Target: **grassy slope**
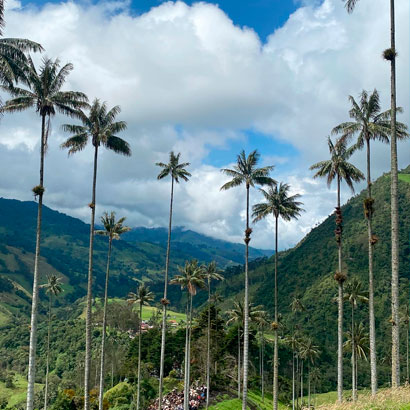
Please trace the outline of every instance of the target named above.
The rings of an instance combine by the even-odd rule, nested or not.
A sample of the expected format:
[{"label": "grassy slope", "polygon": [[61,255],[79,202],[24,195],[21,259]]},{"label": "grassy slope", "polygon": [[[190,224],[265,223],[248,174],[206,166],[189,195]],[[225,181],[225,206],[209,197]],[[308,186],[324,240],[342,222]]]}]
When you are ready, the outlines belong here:
[{"label": "grassy slope", "polygon": [[400,180],[404,182],[410,183],[410,174],[405,174],[403,173],[398,175],[399,179]]},{"label": "grassy slope", "polygon": [[[6,398],[8,401],[8,405],[7,409],[11,409],[15,406],[26,401],[26,396],[27,382],[24,376],[17,374],[13,377],[14,388],[6,388],[4,383],[0,381],[0,398]],[[39,384],[36,384],[36,390],[41,389],[43,385]]]}]

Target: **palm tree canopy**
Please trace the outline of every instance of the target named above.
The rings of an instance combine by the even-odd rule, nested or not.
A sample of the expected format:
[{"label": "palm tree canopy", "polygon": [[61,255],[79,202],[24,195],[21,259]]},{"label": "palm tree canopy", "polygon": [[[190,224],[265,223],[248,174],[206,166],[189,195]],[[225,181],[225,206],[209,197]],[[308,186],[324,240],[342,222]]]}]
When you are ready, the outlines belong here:
[{"label": "palm tree canopy", "polygon": [[290,305],[292,312],[299,312],[306,311],[306,309],[302,302],[300,298],[294,297]]},{"label": "palm tree canopy", "polygon": [[132,292],[130,292],[128,296],[130,298],[126,301],[131,304],[135,304],[134,303],[142,305],[147,305],[154,300],[154,296],[153,292],[150,291],[148,286],[145,286],[145,284],[140,284],[138,288],[136,293]]},{"label": "palm tree canopy", "polygon": [[46,293],[49,293],[55,296],[56,296],[63,291],[63,290],[61,282],[62,278],[57,276],[53,274],[54,275],[47,275],[47,283],[46,283],[40,287],[42,287],[46,289]]},{"label": "palm tree canopy", "polygon": [[62,127],[64,131],[73,134],[60,146],[63,148],[68,148],[69,155],[73,154],[84,149],[90,139],[94,147],[102,146],[119,154],[127,156],[131,156],[131,149],[128,143],[124,140],[116,135],[127,128],[126,122],[122,121],[115,121],[116,116],[122,111],[118,105],[108,110],[106,102],[101,103],[99,99],[95,99],[90,108],[87,116],[82,110],[79,117],[83,125],[78,125],[64,124]]},{"label": "palm tree canopy", "polygon": [[211,261],[208,265],[204,265],[202,266],[204,278],[205,279],[210,283],[213,280],[222,280],[224,279],[222,275],[221,276],[221,271],[218,269],[215,261]]},{"label": "palm tree canopy", "polygon": [[345,6],[349,14],[352,13],[356,5],[359,0],[342,0],[345,2]]},{"label": "palm tree canopy", "polygon": [[314,363],[315,359],[319,357],[320,351],[318,347],[319,346],[314,345],[313,340],[310,338],[305,338],[307,339],[302,339],[302,340],[299,345],[299,354],[302,359],[310,360],[312,364]]},{"label": "palm tree canopy", "polygon": [[178,269],[181,275],[176,275],[170,282],[170,284],[177,284],[181,286],[181,289],[187,289],[190,295],[193,296],[197,294],[197,288],[205,288],[205,279],[203,267],[198,264],[198,260],[194,259],[190,261],[186,261],[185,266],[183,267],[178,266]]},{"label": "palm tree canopy", "polygon": [[72,117],[79,117],[81,114],[81,109],[88,107],[88,98],[84,93],[71,91],[60,91],[67,77],[74,67],[70,62],[60,68],[60,63],[58,59],[54,61],[48,58],[43,58],[39,71],[37,71],[31,58],[28,58],[28,64],[26,72],[26,79],[29,89],[8,85],[2,87],[14,97],[5,103],[3,110],[7,112],[17,112],[25,110],[29,108],[35,107],[40,116],[46,116],[50,117],[55,115],[56,111]]},{"label": "palm tree canopy", "polygon": [[[237,323],[241,326],[244,322],[245,316],[245,312],[244,305],[243,301],[238,300],[234,302],[234,307],[230,310],[227,311],[228,317],[227,325],[233,323]],[[262,310],[262,306],[256,306],[251,302],[249,305],[249,318],[251,321],[258,322],[264,315],[266,319],[266,311]]]},{"label": "palm tree canopy", "polygon": [[[355,323],[354,328],[354,341],[355,351],[358,358],[362,358],[367,360],[367,354],[370,350],[369,345],[369,334],[367,333],[363,322]],[[346,332],[346,340],[344,344],[345,351],[352,352],[352,334],[351,330]]]},{"label": "palm tree canopy", "polygon": [[253,212],[254,222],[257,222],[271,214],[273,214],[276,218],[281,217],[286,221],[290,221],[293,217],[295,219],[300,215],[302,202],[298,202],[297,200],[301,196],[297,194],[289,196],[290,185],[281,182],[280,184],[274,183],[269,184],[268,191],[261,188],[259,190],[264,196],[267,202],[260,203],[253,206]]},{"label": "palm tree canopy", "polygon": [[338,177],[346,182],[350,189],[354,192],[353,182],[359,182],[365,178],[362,172],[352,164],[348,162],[348,160],[355,150],[355,146],[347,148],[347,142],[343,139],[338,140],[336,144],[333,144],[332,140],[328,136],[328,145],[331,156],[331,160],[322,161],[315,164],[310,167],[310,170],[318,170],[314,176],[314,178],[321,177],[326,177],[329,188],[333,180]]},{"label": "palm tree canopy", "polygon": [[121,219],[116,220],[116,215],[113,211],[109,215],[106,211],[101,218],[101,221],[104,227],[104,230],[96,230],[94,234],[100,235],[107,236],[111,239],[119,239],[122,234],[131,230],[131,228],[127,226],[122,226],[126,218],[125,217],[119,218]]},{"label": "palm tree canopy", "polygon": [[180,178],[187,182],[191,174],[184,168],[190,165],[190,163],[179,163],[180,156],[181,154],[179,153],[175,155],[172,150],[169,155],[169,160],[168,164],[160,162],[156,163],[157,166],[163,168],[157,177],[158,180],[163,179],[170,174],[177,184]]},{"label": "palm tree canopy", "polygon": [[[359,104],[352,96],[348,96],[352,106],[349,112],[350,117],[354,121],[341,123],[332,130],[332,134],[342,134],[341,140],[350,140],[354,135],[358,135],[355,147],[360,150],[363,147],[366,140],[378,140],[388,144],[391,131],[391,110],[381,112],[379,93],[375,90],[369,95],[367,91],[363,90],[361,94]],[[397,138],[402,140],[408,138],[407,126],[400,122],[396,122],[396,132]],[[398,107],[396,112],[403,112],[402,108]]]},{"label": "palm tree canopy", "polygon": [[347,284],[345,290],[344,296],[344,300],[350,302],[355,309],[357,306],[358,302],[367,303],[368,301],[367,292],[363,290],[362,289],[362,282],[356,278],[354,278],[349,282]]},{"label": "palm tree canopy", "polygon": [[260,168],[255,168],[260,158],[260,154],[255,150],[246,157],[245,151],[243,149],[237,157],[237,161],[233,168],[234,169],[223,169],[220,171],[233,179],[225,184],[219,189],[223,190],[227,190],[245,183],[247,187],[251,186],[254,187],[254,184],[264,185],[274,183],[273,179],[269,177],[269,173],[274,169],[274,166],[268,166]]}]

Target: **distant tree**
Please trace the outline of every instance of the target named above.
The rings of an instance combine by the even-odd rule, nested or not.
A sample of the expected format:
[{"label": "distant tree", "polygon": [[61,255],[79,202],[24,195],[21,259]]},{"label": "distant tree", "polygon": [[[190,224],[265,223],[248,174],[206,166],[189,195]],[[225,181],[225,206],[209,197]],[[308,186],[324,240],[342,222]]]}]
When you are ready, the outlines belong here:
[{"label": "distant tree", "polygon": [[300,352],[301,358],[307,361],[308,367],[308,407],[310,410],[311,396],[311,391],[310,370],[310,364],[314,364],[316,358],[319,356],[320,352],[318,346],[314,345],[311,338],[306,338],[300,345]]},{"label": "distant tree", "polygon": [[190,373],[190,348],[191,340],[192,318],[192,304],[193,298],[196,294],[198,288],[205,288],[205,282],[204,271],[202,267],[198,265],[198,261],[194,259],[190,261],[186,261],[184,268],[178,267],[180,274],[175,276],[170,283],[180,285],[181,289],[186,289],[187,293],[187,316],[186,339],[185,351],[184,394],[184,410],[189,410]]},{"label": "distant tree", "polygon": [[[370,96],[367,91],[363,90],[360,95],[360,100],[359,104],[352,96],[348,96],[352,106],[349,114],[353,121],[341,123],[332,130],[332,134],[341,134],[340,140],[349,142],[357,134],[356,149],[362,149],[366,144],[367,160],[367,197],[364,201],[364,211],[367,222],[368,237],[369,281],[369,312],[370,346],[371,386],[374,395],[377,390],[376,345],[376,336],[374,310],[373,247],[378,240],[373,234],[372,225],[372,221],[374,210],[374,200],[372,194],[370,142],[377,140],[388,144],[391,131],[391,110],[381,112],[378,90],[374,90]],[[398,139],[404,139],[408,137],[407,131],[407,127],[404,123],[397,122],[396,127],[396,134]],[[401,108],[396,109],[401,112]]]},{"label": "distant tree", "polygon": [[278,253],[278,223],[280,218],[286,221],[297,218],[302,210],[300,202],[296,200],[300,198],[300,194],[289,195],[290,186],[285,183],[272,183],[267,190],[259,189],[267,202],[259,203],[253,206],[253,212],[254,222],[260,221],[268,216],[273,215],[275,222],[275,263],[274,286],[274,305],[275,309],[274,318],[275,323],[274,330],[275,337],[274,342],[273,394],[274,410],[278,410],[278,300],[277,287]]},{"label": "distant tree", "polygon": [[46,289],[46,291],[49,295],[48,322],[47,345],[46,368],[46,375],[44,395],[44,410],[47,410],[48,404],[48,396],[49,374],[49,367],[50,345],[50,337],[52,316],[51,314],[52,304],[52,300],[53,296],[56,297],[63,291],[61,284],[61,278],[54,275],[47,275],[47,283],[41,286]]},{"label": "distant tree", "polygon": [[355,336],[354,329],[355,331],[354,311],[360,301],[362,303],[367,303],[369,299],[366,296],[366,292],[362,288],[362,284],[357,278],[353,278],[350,282],[347,283],[344,296],[344,300],[348,301],[351,305],[351,331],[352,339],[351,337],[352,350],[351,348],[352,356],[352,395],[353,401],[357,401],[357,368],[356,370],[357,363],[355,343]]},{"label": "distant tree", "polygon": [[165,163],[159,162],[155,164],[163,169],[161,171],[156,178],[159,180],[171,175],[171,191],[169,216],[168,237],[167,243],[166,262],[164,280],[164,295],[161,301],[162,305],[162,322],[161,345],[160,373],[159,382],[159,410],[161,410],[162,404],[164,369],[166,335],[166,328],[167,306],[169,302],[167,298],[167,291],[169,267],[170,249],[172,225],[173,200],[174,190],[174,183],[179,183],[180,178],[181,180],[188,181],[191,175],[185,168],[191,164],[189,163],[179,163],[181,153],[175,155],[172,150],[169,155],[169,162]]},{"label": "distant tree", "polygon": [[125,217],[116,220],[116,216],[115,212],[109,213],[105,212],[101,218],[101,222],[104,228],[105,229],[95,231],[95,234],[109,237],[108,238],[108,245],[107,262],[105,282],[105,286],[103,308],[103,324],[101,344],[100,372],[99,395],[99,410],[103,409],[104,379],[105,349],[105,344],[107,320],[108,292],[108,288],[110,268],[110,264],[112,249],[112,241],[120,239],[120,237],[123,233],[128,232],[130,228],[123,225]]},{"label": "distant tree", "polygon": [[128,302],[131,303],[135,303],[139,305],[139,329],[138,352],[138,371],[137,394],[137,405],[136,403],[137,410],[139,410],[140,406],[140,397],[141,375],[141,351],[142,329],[142,311],[143,305],[149,305],[154,299],[154,293],[150,292],[148,287],[142,284],[138,288],[137,293],[130,292]]},{"label": "distant tree", "polygon": [[400,322],[404,325],[406,338],[406,382],[408,385],[409,381],[409,344],[410,322],[410,315],[409,302],[407,302],[405,306],[402,308],[400,318]]},{"label": "distant tree", "polygon": [[67,124],[63,125],[63,130],[73,135],[62,144],[62,148],[67,148],[69,155],[82,151],[90,139],[94,149],[92,193],[92,199],[89,205],[91,213],[89,253],[87,292],[86,323],[86,345],[84,373],[84,410],[90,410],[90,397],[89,393],[90,389],[91,353],[91,321],[93,257],[95,216],[98,155],[99,148],[102,146],[116,153],[127,156],[131,156],[131,150],[129,144],[124,140],[117,136],[116,134],[126,129],[126,123],[123,121],[115,121],[115,119],[120,112],[120,107],[116,106],[108,111],[106,103],[101,103],[99,99],[95,99],[90,108],[88,115],[81,111],[80,119],[83,125],[75,125]]},{"label": "distant tree", "polygon": [[346,279],[346,274],[342,272],[342,235],[343,221],[340,201],[341,183],[344,180],[353,193],[354,189],[353,183],[358,182],[364,179],[362,172],[353,165],[347,161],[353,153],[355,147],[347,148],[346,140],[339,140],[335,145],[329,137],[328,144],[331,159],[319,162],[309,168],[317,171],[313,178],[322,177],[327,179],[327,185],[330,186],[335,178],[337,182],[337,196],[336,219],[336,239],[338,246],[338,270],[335,275],[335,279],[338,284],[338,384],[337,388],[338,392],[338,401],[342,403],[343,397],[343,284]]},{"label": "distant tree", "polygon": [[11,84],[7,84],[7,91],[13,98],[7,101],[3,107],[3,111],[12,113],[34,108],[41,118],[40,165],[40,179],[39,184],[33,188],[33,192],[38,201],[38,208],[36,234],[36,245],[34,265],[30,338],[27,395],[27,410],[33,410],[34,399],[35,368],[37,333],[37,323],[39,267],[40,250],[42,219],[42,209],[44,190],[44,164],[51,119],[57,112],[73,117],[78,117],[80,109],[88,106],[86,95],[80,92],[68,91],[60,91],[67,77],[74,67],[69,63],[60,68],[60,63],[58,59],[54,61],[44,58],[38,73],[33,63],[29,58],[24,81],[28,85],[28,89],[15,86]]},{"label": "distant tree", "polygon": [[254,187],[255,184],[264,185],[274,182],[269,176],[274,167],[268,166],[261,168],[256,168],[260,155],[256,150],[252,151],[247,157],[244,150],[238,155],[236,163],[232,169],[223,169],[220,171],[233,179],[221,186],[221,190],[227,190],[245,184],[246,190],[246,226],[244,242],[245,242],[245,278],[244,301],[244,348],[243,371],[243,389],[242,410],[246,410],[247,404],[248,363],[248,356],[249,334],[248,328],[249,324],[249,294],[248,264],[249,244],[251,237],[252,230],[249,226],[249,193],[250,187]]}]

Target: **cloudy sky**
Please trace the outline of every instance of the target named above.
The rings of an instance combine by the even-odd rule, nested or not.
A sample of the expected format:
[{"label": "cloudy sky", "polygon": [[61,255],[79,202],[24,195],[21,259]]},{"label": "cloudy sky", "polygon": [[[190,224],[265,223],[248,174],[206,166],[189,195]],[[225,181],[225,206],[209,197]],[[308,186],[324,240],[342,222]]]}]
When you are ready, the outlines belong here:
[{"label": "cloudy sky", "polygon": [[[288,182],[295,193],[300,193],[306,210],[299,221],[280,225],[281,249],[293,246],[316,224],[333,211],[336,193],[332,187],[329,191],[323,181],[313,180],[309,167],[312,163],[327,158],[326,137],[334,126],[348,119],[348,95],[358,96],[362,89],[379,90],[384,110],[389,108],[390,66],[381,57],[382,50],[389,47],[389,2],[382,0],[360,0],[353,14],[348,15],[341,0],[279,0],[200,2],[164,2],[157,0],[130,1],[38,2],[7,0],[5,36],[27,38],[40,42],[46,50],[46,56],[75,64],[64,89],[84,91],[92,100],[96,97],[123,108],[119,118],[128,122],[128,130],[121,136],[132,144],[133,155],[129,159],[101,150],[98,174],[97,213],[113,209],[133,226],[167,226],[170,180],[157,181],[158,168],[154,162],[166,161],[171,150],[181,152],[182,161],[190,162],[191,180],[176,187],[174,223],[216,237],[233,241],[241,241],[244,224],[245,187],[225,192],[218,190],[226,180],[219,168],[232,166],[239,151],[259,149],[262,165],[276,165],[272,176],[277,180]],[[32,200],[31,188],[38,184],[40,120],[34,111],[2,116],[0,126],[0,152],[2,175],[0,182],[0,197]],[[57,115],[53,120],[45,174],[45,205],[88,221],[92,171],[92,152],[90,148],[69,158],[58,146],[68,137],[60,129],[61,123],[73,121]],[[399,120],[409,124],[409,0],[396,0],[398,104],[405,109]],[[372,155],[374,179],[390,169],[389,146],[374,144]],[[272,220],[256,224],[251,245],[262,248],[273,248]],[[410,164],[410,141],[399,145],[399,167]],[[357,153],[351,160],[364,170],[364,153]],[[255,189],[251,194],[252,204],[262,199]],[[351,194],[344,186],[343,199],[347,200]],[[41,64],[41,56],[35,56],[36,61]]]}]

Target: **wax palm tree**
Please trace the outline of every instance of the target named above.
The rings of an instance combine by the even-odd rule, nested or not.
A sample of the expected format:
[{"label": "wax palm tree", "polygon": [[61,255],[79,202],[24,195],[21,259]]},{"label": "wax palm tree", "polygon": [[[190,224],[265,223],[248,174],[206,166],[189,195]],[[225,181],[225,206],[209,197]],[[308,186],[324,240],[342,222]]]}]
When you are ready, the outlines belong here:
[{"label": "wax palm tree", "polygon": [[94,148],[93,170],[92,193],[92,199],[89,205],[91,209],[88,273],[87,292],[86,323],[86,340],[84,390],[84,410],[89,410],[90,406],[89,393],[90,370],[91,360],[91,316],[93,269],[93,255],[95,216],[96,198],[96,188],[98,161],[98,153],[101,146],[120,154],[127,156],[131,156],[131,150],[128,143],[116,135],[118,133],[126,129],[126,123],[123,121],[115,121],[115,119],[120,112],[120,107],[116,106],[109,110],[105,102],[101,103],[98,99],[94,99],[87,116],[83,111],[80,117],[82,125],[63,124],[63,130],[73,135],[62,144],[62,148],[67,148],[69,155],[82,151],[90,140]]},{"label": "wax palm tree", "polygon": [[[392,322],[392,387],[398,387],[400,384],[400,358],[399,347],[400,343],[399,334],[399,226],[398,203],[398,172],[397,143],[396,100],[396,59],[397,55],[395,45],[395,0],[390,0],[390,35],[391,43],[390,48],[383,51],[383,56],[386,61],[390,61],[391,65],[391,141],[390,145],[391,151],[391,241],[392,250],[391,252],[392,264],[392,282],[391,286],[392,296]],[[377,391],[377,378],[376,371],[374,368],[371,373],[371,385],[372,395],[375,395]],[[348,12],[351,13],[359,0],[344,0]]]},{"label": "wax palm tree", "polygon": [[192,308],[193,298],[196,294],[198,288],[205,288],[205,283],[204,270],[202,266],[198,265],[198,261],[194,259],[190,261],[186,261],[184,268],[178,267],[180,275],[175,276],[169,283],[180,285],[181,289],[186,289],[187,293],[187,320],[186,335],[185,358],[185,370],[184,377],[185,375],[184,388],[184,410],[189,410],[190,371],[190,345],[192,322]]},{"label": "wax palm tree", "polygon": [[260,354],[259,352],[260,362],[260,366],[261,388],[261,393],[262,401],[264,401],[264,362],[265,352],[264,354],[265,346],[265,331],[268,326],[270,322],[268,313],[265,311],[260,311],[260,313],[255,319],[260,337],[260,342],[259,346]]},{"label": "wax palm tree", "polygon": [[125,217],[116,220],[116,216],[115,212],[109,213],[105,212],[101,218],[101,222],[104,228],[105,229],[95,231],[95,234],[109,237],[108,238],[108,245],[107,262],[105,282],[104,300],[103,309],[103,323],[101,347],[100,377],[99,392],[99,410],[103,410],[104,377],[105,349],[106,328],[107,318],[108,292],[108,288],[111,256],[112,250],[112,244],[113,240],[118,240],[123,233],[128,232],[130,228],[123,225]]},{"label": "wax palm tree", "polygon": [[162,305],[162,326],[161,343],[160,366],[159,389],[159,410],[161,410],[163,389],[164,367],[165,353],[166,331],[166,324],[167,306],[169,302],[167,298],[167,291],[169,267],[170,251],[172,224],[173,201],[174,189],[174,183],[179,183],[180,179],[181,179],[187,182],[191,175],[185,168],[191,164],[189,163],[179,163],[181,153],[175,155],[172,150],[169,155],[169,162],[165,163],[159,162],[155,164],[163,169],[161,171],[156,178],[160,180],[170,175],[171,177],[171,189],[170,204],[169,219],[168,234],[165,269],[164,282],[164,295],[161,301]]},{"label": "wax palm tree", "polygon": [[335,275],[335,279],[338,283],[338,400],[340,403],[343,399],[343,284],[346,279],[346,275],[342,271],[342,214],[340,200],[340,184],[344,180],[353,193],[354,191],[353,183],[358,182],[364,179],[364,174],[352,164],[347,161],[354,151],[354,147],[348,148],[345,140],[339,140],[335,145],[329,137],[328,144],[331,160],[322,161],[315,164],[309,168],[317,171],[313,178],[321,177],[326,178],[329,188],[335,178],[337,182],[337,196],[336,219],[336,228],[335,233],[338,246],[338,270]]},{"label": "wax palm tree", "polygon": [[[361,149],[366,145],[367,157],[367,197],[364,202],[365,217],[367,221],[368,239],[369,283],[369,317],[370,339],[370,356],[371,376],[372,392],[375,393],[377,389],[376,346],[374,309],[373,248],[377,240],[372,231],[372,219],[374,211],[374,201],[371,190],[372,185],[371,176],[371,163],[370,144],[372,140],[377,140],[385,143],[389,143],[389,137],[391,133],[391,110],[381,112],[378,90],[374,90],[370,96],[367,91],[363,90],[361,94],[359,104],[352,96],[348,96],[352,106],[349,114],[353,121],[343,123],[335,127],[332,131],[333,134],[342,134],[341,140],[349,140],[357,134],[356,148]],[[397,138],[402,139],[408,137],[406,125],[397,121]],[[397,111],[403,111],[399,107]]]},{"label": "wax palm tree", "polygon": [[275,262],[274,285],[274,318],[276,325],[274,328],[274,358],[273,381],[273,396],[274,410],[278,410],[278,336],[277,332],[278,316],[277,272],[278,264],[278,226],[279,218],[288,221],[295,219],[300,215],[302,203],[296,200],[301,197],[299,194],[289,195],[290,186],[284,182],[279,184],[274,183],[269,186],[268,190],[259,189],[265,198],[266,202],[259,203],[253,206],[253,222],[260,221],[268,216],[273,215],[275,222]]},{"label": "wax palm tree", "polygon": [[41,119],[40,166],[40,184],[33,188],[33,192],[38,201],[37,225],[36,230],[36,244],[34,266],[33,285],[29,356],[27,395],[27,410],[33,410],[34,394],[35,367],[37,321],[39,267],[42,215],[42,207],[44,191],[44,162],[51,118],[57,112],[74,117],[78,116],[78,109],[87,106],[87,98],[84,93],[69,91],[60,91],[68,75],[73,68],[72,64],[67,64],[60,68],[60,64],[58,59],[54,61],[45,58],[38,72],[30,58],[26,72],[26,82],[30,89],[9,85],[7,90],[13,98],[7,101],[3,107],[3,111],[13,113],[35,108]]},{"label": "wax palm tree", "polygon": [[356,350],[354,344],[355,340],[355,336],[354,332],[355,328],[354,313],[355,308],[357,307],[358,303],[366,303],[370,300],[366,296],[366,292],[362,288],[362,284],[357,278],[353,278],[350,282],[347,283],[344,296],[344,300],[349,302],[351,305],[351,323],[352,345],[351,354],[352,352],[352,395],[353,401],[357,401],[357,396],[356,361]]},{"label": "wax palm tree", "polygon": [[406,337],[406,382],[408,385],[409,381],[409,344],[410,322],[410,311],[408,303],[406,304],[401,311],[400,319],[400,323],[404,325]]},{"label": "wax palm tree", "polygon": [[[296,378],[297,378],[295,374],[295,363],[296,355],[298,351],[301,340],[300,336],[298,332],[292,332],[294,333],[285,337],[285,344],[289,346],[291,348],[292,352],[292,410],[295,410],[296,386],[295,385]],[[298,369],[298,364],[297,367]]]},{"label": "wax palm tree", "polygon": [[249,324],[249,311],[248,268],[248,262],[249,244],[251,237],[252,230],[249,226],[249,193],[250,187],[254,187],[255,184],[264,185],[274,182],[269,176],[274,167],[268,166],[261,168],[256,168],[260,156],[256,149],[247,156],[243,149],[237,157],[237,162],[232,169],[223,169],[220,171],[233,179],[221,186],[221,190],[227,190],[245,184],[246,190],[246,225],[244,243],[245,241],[245,277],[244,312],[245,316],[244,329],[244,340],[243,381],[243,391],[242,410],[246,410],[247,396],[248,368],[248,356],[249,334],[248,328]]},{"label": "wax palm tree", "polygon": [[318,346],[314,345],[312,338],[306,338],[300,346],[300,355],[302,359],[307,361],[308,367],[308,408],[311,408],[310,404],[311,400],[310,377],[310,364],[314,364],[315,361],[318,357],[320,353]]},{"label": "wax palm tree", "polygon": [[63,290],[61,283],[61,278],[54,275],[47,275],[47,283],[41,286],[46,289],[46,293],[49,294],[48,324],[47,343],[46,369],[46,375],[44,395],[44,410],[47,410],[48,404],[48,385],[49,367],[50,345],[51,322],[52,318],[51,313],[53,296],[57,297]]},{"label": "wax palm tree", "polygon": [[211,303],[211,284],[212,280],[223,280],[223,277],[220,273],[219,269],[217,269],[216,262],[212,260],[208,265],[203,267],[204,278],[207,282],[208,294],[208,318],[207,341],[207,352],[206,385],[207,389],[206,402],[206,409],[208,408],[209,404],[210,380],[210,355],[211,333],[211,315],[210,311]]},{"label": "wax palm tree", "polygon": [[141,325],[142,321],[142,309],[143,305],[149,305],[154,299],[154,294],[150,291],[148,287],[142,284],[138,288],[137,293],[130,292],[128,302],[131,303],[135,303],[139,305],[139,330],[138,353],[138,372],[137,395],[137,410],[139,410],[140,402],[140,391],[141,369],[141,349],[142,329]]}]

